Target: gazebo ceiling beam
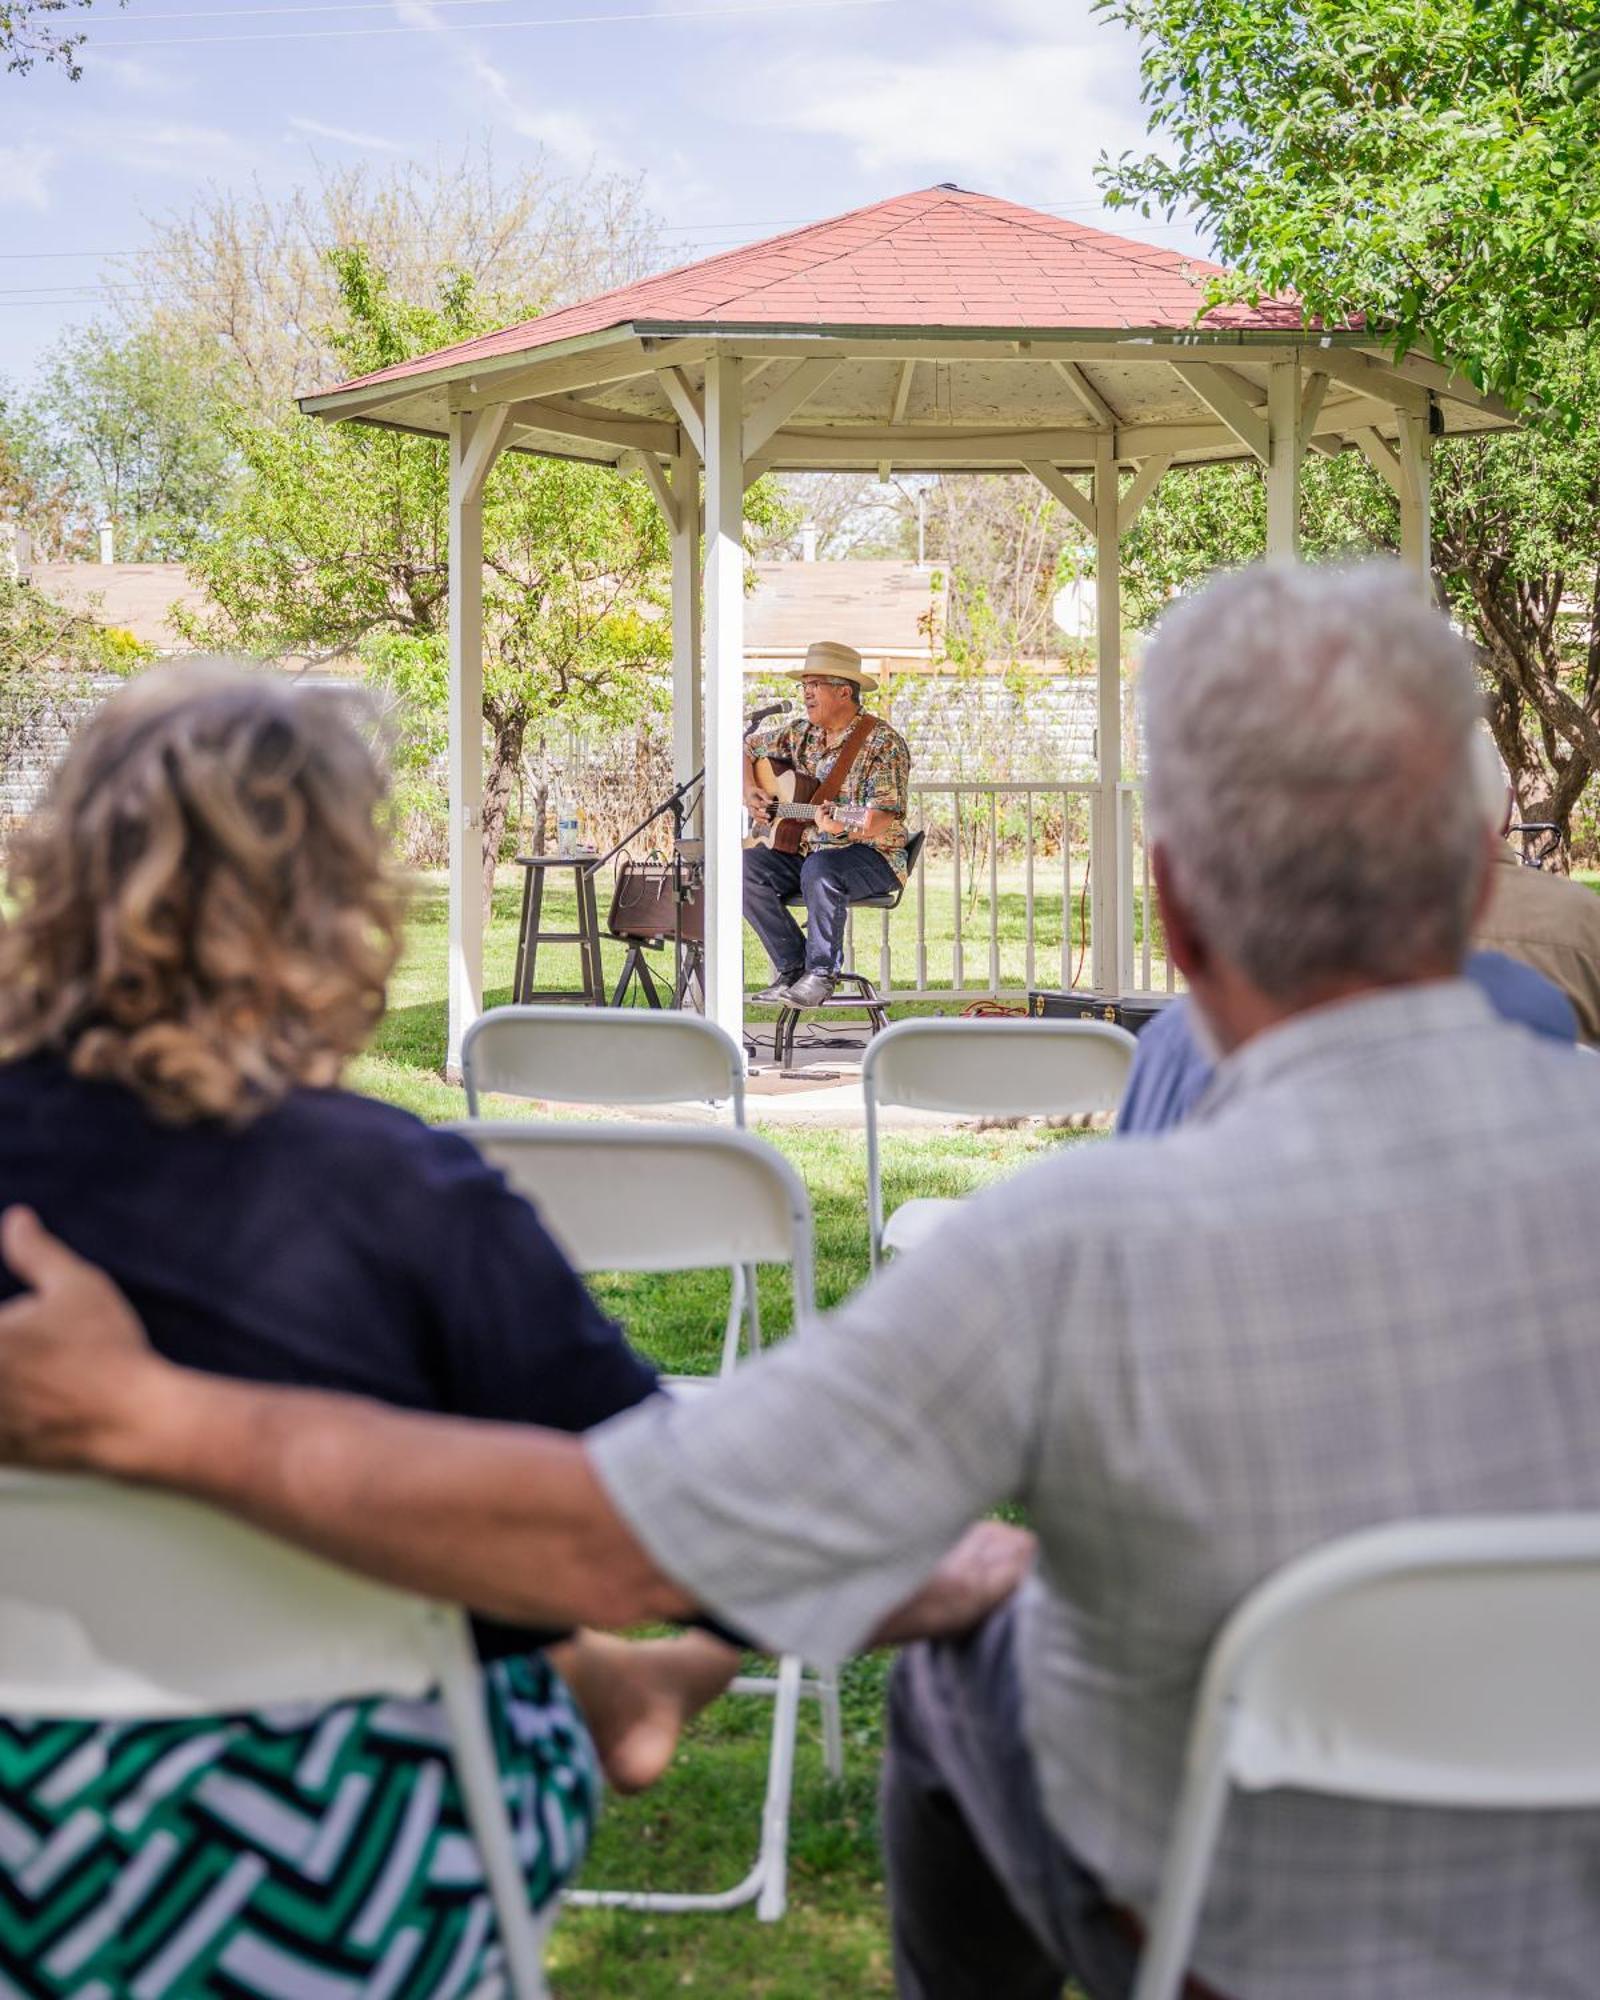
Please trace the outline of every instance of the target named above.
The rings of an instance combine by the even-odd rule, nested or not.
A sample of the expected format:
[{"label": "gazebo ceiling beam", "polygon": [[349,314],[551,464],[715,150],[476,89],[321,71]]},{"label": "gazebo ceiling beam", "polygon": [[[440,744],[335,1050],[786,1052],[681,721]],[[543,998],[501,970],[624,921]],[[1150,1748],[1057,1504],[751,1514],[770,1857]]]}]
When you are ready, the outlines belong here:
[{"label": "gazebo ceiling beam", "polygon": [[1144,506],[1153,493],[1172,462],[1172,454],[1160,454],[1147,459],[1137,468],[1133,479],[1128,487],[1121,495],[1118,508],[1118,538],[1126,535],[1135,523]]},{"label": "gazebo ceiling beam", "polygon": [[1093,501],[1062,472],[1045,459],[1029,458],[1022,461],[1024,466],[1048,492],[1069,510],[1084,529],[1092,535],[1096,532],[1096,513]]},{"label": "gazebo ceiling beam", "polygon": [[661,463],[652,452],[629,450],[618,462],[621,469],[637,472],[646,481],[655,497],[671,534],[680,533],[682,525],[682,511],[679,499],[669,484]]},{"label": "gazebo ceiling beam", "polygon": [[619,452],[631,449],[673,454],[678,450],[677,426],[648,419],[603,419],[536,400],[518,402],[505,407],[511,422],[521,429],[606,445]]},{"label": "gazebo ceiling beam", "polygon": [[1229,371],[1204,363],[1191,363],[1177,370],[1181,380],[1264,465],[1270,462],[1269,426],[1266,417],[1249,392],[1249,386]]},{"label": "gazebo ceiling beam", "polygon": [[706,449],[704,414],[701,400],[678,366],[668,366],[655,370],[657,381],[677,415],[697,454],[704,463]]},{"label": "gazebo ceiling beam", "polygon": [[1353,350],[1375,361],[1386,371],[1435,392],[1448,399],[1481,409],[1507,423],[1516,424],[1522,420],[1503,398],[1476,387],[1459,374],[1425,356],[1413,353],[1397,359],[1376,347]]},{"label": "gazebo ceiling beam", "polygon": [[1082,370],[1075,362],[1055,359],[1050,364],[1066,383],[1071,392],[1096,426],[1115,431],[1123,421],[1111,406],[1086,378]]},{"label": "gazebo ceiling beam", "polygon": [[901,363],[889,421],[892,426],[897,427],[903,425],[918,364],[914,358]]},{"label": "gazebo ceiling beam", "polygon": [[1301,398],[1299,417],[1299,441],[1302,450],[1309,448],[1327,451],[1316,444],[1316,428],[1331,381],[1326,371],[1316,370],[1308,375]]},{"label": "gazebo ceiling beam", "polygon": [[[1054,361],[1099,364],[1193,359],[1261,364],[1289,358],[1301,345],[1274,335],[1266,345],[1233,338],[1188,333],[1120,335],[1113,330],[1074,334],[1045,332],[1022,338],[1003,336],[984,338],[964,331],[942,337],[915,330],[852,328],[807,330],[750,328],[720,329],[695,345],[699,353],[730,350],[749,360],[824,358],[861,361]],[[667,364],[667,342],[654,343],[648,333],[640,334],[651,368]],[[696,359],[696,354],[673,353],[669,358],[677,366]],[[1321,366],[1321,340],[1314,349]]]},{"label": "gazebo ceiling beam", "polygon": [[1357,352],[1328,350],[1317,354],[1316,365],[1336,380],[1402,413],[1427,419],[1431,392],[1423,386]]},{"label": "gazebo ceiling beam", "polygon": [[601,389],[638,376],[653,373],[657,363],[638,340],[626,340],[604,350],[534,362],[495,375],[477,373],[452,391],[452,404],[462,409],[484,408],[503,401]]},{"label": "gazebo ceiling beam", "polygon": [[844,364],[834,359],[817,359],[803,362],[755,409],[746,414],[743,421],[743,455],[747,460],[756,456],[767,442],[825,383]]},{"label": "gazebo ceiling beam", "polygon": [[1363,428],[1353,433],[1353,440],[1373,467],[1398,499],[1403,497],[1399,456],[1373,428]]}]

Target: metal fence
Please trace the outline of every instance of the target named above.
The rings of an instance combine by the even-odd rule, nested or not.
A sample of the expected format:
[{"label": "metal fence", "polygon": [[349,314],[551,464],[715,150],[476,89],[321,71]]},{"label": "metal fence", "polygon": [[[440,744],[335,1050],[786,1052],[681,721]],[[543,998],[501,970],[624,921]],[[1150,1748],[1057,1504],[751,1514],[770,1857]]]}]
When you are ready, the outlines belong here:
[{"label": "metal fence", "polygon": [[[860,912],[852,916],[847,966],[867,972],[898,1000],[969,1002],[986,998],[1016,1001],[1031,988],[1089,985],[1092,924],[1089,889],[1095,861],[1094,808],[1100,785],[1086,782],[929,782],[912,788],[909,821],[927,836],[919,864],[895,912]],[[1120,785],[1118,821],[1122,892],[1114,981],[1122,991],[1172,990],[1173,979],[1154,909],[1138,785]]]}]

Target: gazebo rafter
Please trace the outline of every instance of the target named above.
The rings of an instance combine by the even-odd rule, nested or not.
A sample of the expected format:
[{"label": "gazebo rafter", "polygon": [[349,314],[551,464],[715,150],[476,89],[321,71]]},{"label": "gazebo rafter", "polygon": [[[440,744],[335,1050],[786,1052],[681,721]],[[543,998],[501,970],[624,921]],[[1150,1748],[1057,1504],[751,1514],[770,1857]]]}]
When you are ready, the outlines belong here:
[{"label": "gazebo rafter", "polygon": [[1404,558],[1427,571],[1430,461],[1437,435],[1507,428],[1514,413],[1439,361],[1415,354],[1396,361],[1369,327],[1307,328],[1292,298],[1201,310],[1214,265],[980,195],[946,186],[923,190],[669,272],[301,400],[307,414],[449,438],[451,742],[450,1063],[481,1004],[482,925],[476,850],[482,814],[481,492],[502,450],[612,465],[647,480],[669,526],[673,576],[674,762],[679,779],[706,765],[707,1012],[737,1036],[742,1024],[739,747],[743,686],[743,502],[750,483],[767,471],[1019,472],[1033,475],[1093,539],[1096,554],[1098,773],[1091,832],[1093,984],[1126,985],[1133,912],[1120,849],[1121,716],[1120,541],[1170,470],[1199,462],[1256,461],[1267,483],[1269,552],[1295,554],[1302,457],[1359,449],[1399,497]]}]

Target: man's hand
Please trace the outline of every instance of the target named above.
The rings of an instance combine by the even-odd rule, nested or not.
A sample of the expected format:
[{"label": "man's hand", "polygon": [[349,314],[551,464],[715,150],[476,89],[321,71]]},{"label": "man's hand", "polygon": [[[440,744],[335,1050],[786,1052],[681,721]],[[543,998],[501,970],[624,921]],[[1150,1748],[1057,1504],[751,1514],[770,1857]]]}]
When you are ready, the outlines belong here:
[{"label": "man's hand", "polygon": [[831,835],[847,834],[850,830],[845,824],[836,818],[824,808],[818,808],[814,824],[824,833]]},{"label": "man's hand", "polygon": [[946,1555],[919,1591],[889,1614],[872,1636],[872,1645],[897,1645],[918,1639],[957,1637],[973,1629],[1011,1596],[1033,1566],[1037,1538],[1028,1530],[1001,1522],[988,1520],[974,1524]]},{"label": "man's hand", "polygon": [[15,1276],[32,1289],[0,1308],[0,1459],[25,1465],[120,1470],[134,1430],[159,1416],[164,1382],[178,1374],[150,1351],[141,1323],[121,1292],[106,1276],[50,1235],[30,1209],[12,1206],[0,1218],[0,1251]]},{"label": "man's hand", "polygon": [[771,817],[773,802],[769,795],[753,784],[745,786],[743,797],[746,809],[753,820],[763,824],[767,823]]}]

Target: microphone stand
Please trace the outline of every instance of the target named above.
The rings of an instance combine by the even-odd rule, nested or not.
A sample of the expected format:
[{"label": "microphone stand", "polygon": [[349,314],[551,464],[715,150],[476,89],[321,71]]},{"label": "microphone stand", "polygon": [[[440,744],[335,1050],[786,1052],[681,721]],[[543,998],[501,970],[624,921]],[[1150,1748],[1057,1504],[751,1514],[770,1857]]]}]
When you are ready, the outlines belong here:
[{"label": "microphone stand", "polygon": [[703,767],[678,787],[624,835],[604,854],[596,857],[589,866],[592,874],[618,855],[643,831],[663,816],[671,815],[674,832],[672,867],[674,923],[673,930],[674,964],[674,1006],[682,1008],[686,983],[683,970],[682,912],[687,892],[684,885],[682,853],[685,822],[688,814],[688,795],[704,780]]}]

